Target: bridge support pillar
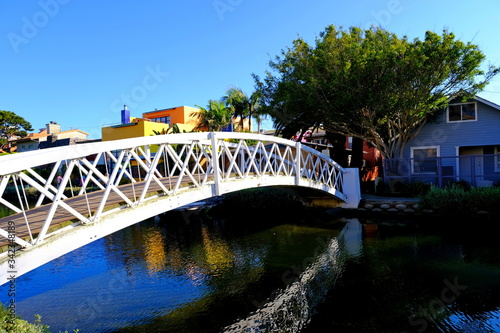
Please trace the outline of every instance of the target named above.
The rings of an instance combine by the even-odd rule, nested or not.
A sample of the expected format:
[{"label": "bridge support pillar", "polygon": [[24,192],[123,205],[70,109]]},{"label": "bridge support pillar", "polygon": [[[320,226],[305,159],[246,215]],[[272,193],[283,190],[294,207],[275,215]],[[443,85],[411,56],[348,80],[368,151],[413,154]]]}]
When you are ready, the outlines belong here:
[{"label": "bridge support pillar", "polygon": [[343,193],[346,195],[347,199],[346,203],[341,207],[345,208],[358,208],[359,203],[361,199],[360,181],[359,172],[359,168],[347,168],[343,180]]}]

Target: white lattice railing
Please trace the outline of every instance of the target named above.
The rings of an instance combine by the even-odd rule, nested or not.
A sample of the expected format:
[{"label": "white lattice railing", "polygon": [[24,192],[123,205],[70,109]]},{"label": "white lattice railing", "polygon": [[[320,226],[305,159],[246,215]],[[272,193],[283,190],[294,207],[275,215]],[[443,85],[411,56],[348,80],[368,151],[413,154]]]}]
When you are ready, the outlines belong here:
[{"label": "white lattice railing", "polygon": [[[345,170],[332,160],[319,152],[295,142],[275,137],[246,133],[214,132],[208,133],[191,133],[163,135],[93,143],[41,150],[0,157],[0,204],[12,212],[11,216],[0,219],[0,245],[4,246],[7,241],[11,240],[21,247],[28,247],[41,243],[57,223],[67,222],[85,224],[93,223],[105,215],[120,209],[137,206],[153,198],[172,195],[188,189],[212,186],[214,195],[221,195],[220,184],[238,179],[261,177],[290,177],[295,179],[295,185],[310,186],[319,184],[322,189],[333,192],[341,199],[345,199],[343,192],[343,177]],[[8,227],[8,222],[17,217],[15,235]]]}]

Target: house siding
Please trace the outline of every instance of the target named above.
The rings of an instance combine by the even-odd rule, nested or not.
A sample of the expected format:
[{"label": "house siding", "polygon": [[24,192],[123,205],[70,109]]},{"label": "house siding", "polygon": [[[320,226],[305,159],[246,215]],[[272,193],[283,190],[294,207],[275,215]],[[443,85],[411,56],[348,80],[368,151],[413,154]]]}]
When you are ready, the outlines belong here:
[{"label": "house siding", "polygon": [[416,138],[407,143],[404,153],[404,158],[411,158],[411,148],[423,146],[440,146],[440,156],[457,156],[457,151],[456,147],[496,145],[500,145],[500,110],[494,108],[481,102],[477,101],[477,120],[466,122],[447,122],[446,116],[446,112],[442,111],[435,123],[426,123]]},{"label": "house siding", "polygon": [[[443,186],[450,182],[461,180],[469,182],[474,186],[489,186],[500,183],[500,173],[497,168],[500,157],[495,147],[500,145],[500,107],[480,98],[475,100],[476,106],[476,120],[470,121],[464,121],[448,122],[446,110],[441,111],[436,117],[435,121],[426,123],[415,139],[408,142],[403,153],[403,161],[398,162],[387,160],[384,164],[384,177],[397,181],[404,180],[408,181],[417,180],[434,183]],[[412,149],[417,148],[437,148],[439,158],[435,160],[436,165],[432,167],[432,157],[426,161],[419,159],[412,159]]]}]

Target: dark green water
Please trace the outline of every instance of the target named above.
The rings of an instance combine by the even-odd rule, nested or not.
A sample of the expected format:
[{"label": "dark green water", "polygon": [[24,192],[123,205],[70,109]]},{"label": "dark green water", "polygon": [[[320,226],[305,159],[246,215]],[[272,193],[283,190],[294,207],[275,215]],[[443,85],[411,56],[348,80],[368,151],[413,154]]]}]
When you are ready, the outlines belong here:
[{"label": "dark green water", "polygon": [[[78,328],[83,332],[500,332],[500,243],[490,227],[477,227],[478,221],[468,221],[468,231],[463,227],[418,227],[413,223],[379,221],[375,224],[355,219],[333,219],[317,216],[278,219],[262,216],[257,219],[209,220],[186,214],[170,214],[168,218],[145,221],[81,248],[19,278],[17,284],[18,292],[16,298],[18,314],[28,320],[34,320],[34,314],[41,314],[43,322],[51,326],[53,332]],[[1,286],[0,293],[2,301],[7,301],[7,287]]]}]

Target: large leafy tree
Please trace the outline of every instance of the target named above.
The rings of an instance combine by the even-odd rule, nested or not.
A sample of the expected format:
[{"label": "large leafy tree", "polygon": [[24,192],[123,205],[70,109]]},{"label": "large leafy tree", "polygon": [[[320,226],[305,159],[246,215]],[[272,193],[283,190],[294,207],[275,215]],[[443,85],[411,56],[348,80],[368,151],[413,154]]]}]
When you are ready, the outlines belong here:
[{"label": "large leafy tree", "polygon": [[0,110],[0,146],[5,147],[3,146],[8,145],[9,140],[15,137],[23,137],[27,135],[27,131],[32,131],[33,129],[30,123],[22,117],[18,115],[13,112],[9,111]]},{"label": "large leafy tree", "polygon": [[204,108],[197,105],[200,110],[200,113],[193,113],[193,116],[196,116],[199,120],[198,124],[194,130],[197,131],[201,130],[214,131],[221,131],[223,128],[231,123],[231,110],[226,106],[224,102],[215,100],[209,100],[207,108]]},{"label": "large leafy tree", "polygon": [[315,45],[311,46],[301,38],[294,41],[292,46],[284,50],[270,64],[271,69],[262,80],[254,74],[257,90],[262,94],[262,109],[271,115],[279,132],[286,136],[292,136],[298,131],[304,131],[311,127],[322,127],[328,132],[357,137],[365,140],[377,147],[385,158],[401,157],[406,143],[416,135],[429,118],[446,106],[449,100],[457,97],[468,98],[478,94],[500,69],[491,66],[481,69],[485,56],[476,45],[457,40],[453,34],[445,30],[441,35],[428,31],[423,40],[418,39],[410,40],[378,28],[363,30],[355,27],[344,30],[329,26],[317,37]]}]

